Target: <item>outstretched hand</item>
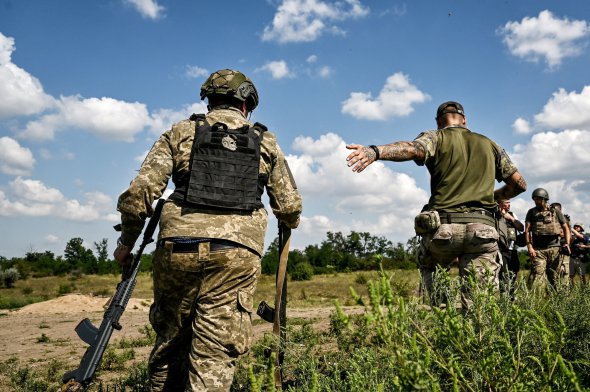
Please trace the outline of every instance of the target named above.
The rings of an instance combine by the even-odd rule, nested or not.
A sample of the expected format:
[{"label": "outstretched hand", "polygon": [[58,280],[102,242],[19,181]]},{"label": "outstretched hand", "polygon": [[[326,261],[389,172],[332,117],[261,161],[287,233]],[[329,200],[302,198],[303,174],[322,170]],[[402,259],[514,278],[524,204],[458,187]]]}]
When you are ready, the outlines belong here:
[{"label": "outstretched hand", "polygon": [[361,145],[355,144],[345,146],[348,150],[355,150],[350,153],[346,159],[349,167],[352,167],[352,171],[359,173],[376,160],[376,153],[372,148]]}]

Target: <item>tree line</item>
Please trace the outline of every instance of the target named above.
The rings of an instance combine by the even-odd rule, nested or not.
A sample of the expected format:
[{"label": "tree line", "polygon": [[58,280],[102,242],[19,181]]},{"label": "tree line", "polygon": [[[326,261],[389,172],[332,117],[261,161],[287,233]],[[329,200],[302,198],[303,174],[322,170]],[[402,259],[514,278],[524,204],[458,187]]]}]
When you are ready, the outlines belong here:
[{"label": "tree line", "polygon": [[[319,244],[309,245],[303,250],[290,250],[289,255],[288,271],[292,278],[302,280],[309,279],[316,274],[376,269],[379,261],[386,269],[407,269],[416,268],[415,253],[419,241],[414,237],[409,239],[406,244],[398,243],[394,245],[391,241],[384,237],[374,236],[367,232],[352,231],[347,235],[337,232],[327,232],[326,239]],[[66,245],[63,256],[57,256],[51,251],[38,252],[30,250],[24,257],[14,257],[9,259],[0,255],[0,284],[9,287],[18,279],[25,279],[29,277],[58,276],[69,274],[117,274],[121,272],[118,265],[110,256],[108,249],[108,242],[106,238],[93,243],[95,249],[85,248],[82,238],[77,237],[69,240]],[[269,246],[262,259],[262,274],[274,274],[278,265],[278,236]],[[142,256],[141,271],[151,271],[153,252]]]}]

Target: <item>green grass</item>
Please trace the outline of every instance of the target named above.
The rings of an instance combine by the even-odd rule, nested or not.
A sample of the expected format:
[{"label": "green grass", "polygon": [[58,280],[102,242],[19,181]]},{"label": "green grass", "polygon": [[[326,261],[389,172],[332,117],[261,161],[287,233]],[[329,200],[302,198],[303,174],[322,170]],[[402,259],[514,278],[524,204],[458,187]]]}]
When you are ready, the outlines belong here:
[{"label": "green grass", "polygon": [[[318,329],[313,325],[320,320],[295,317],[289,320],[287,334],[288,342],[283,371],[286,391],[484,391],[590,391],[590,289],[577,285],[572,288],[562,287],[557,290],[529,291],[519,284],[515,301],[484,288],[472,287],[472,304],[467,312],[454,305],[460,302],[457,281],[452,279],[445,306],[429,308],[415,296],[417,285],[417,271],[394,271],[390,272],[364,272],[361,279],[358,273],[316,276],[311,281],[289,282],[289,306],[300,308],[324,306],[332,309],[329,328]],[[136,354],[151,347],[154,338],[152,328],[146,327],[139,338],[124,340],[110,346],[105,355],[97,381],[89,391],[117,391],[140,392],[147,391],[147,363]],[[60,362],[48,363],[21,363],[14,358],[0,361],[0,378],[9,380],[11,391],[28,391],[55,390],[60,386],[59,375],[70,368]],[[238,361],[232,391],[272,391],[273,361],[264,354],[276,346],[275,335],[267,334],[254,345],[248,354]],[[274,277],[262,277],[256,294],[257,300],[264,299],[271,302],[274,294]],[[346,314],[340,305],[360,304],[365,310],[359,314]]]}]

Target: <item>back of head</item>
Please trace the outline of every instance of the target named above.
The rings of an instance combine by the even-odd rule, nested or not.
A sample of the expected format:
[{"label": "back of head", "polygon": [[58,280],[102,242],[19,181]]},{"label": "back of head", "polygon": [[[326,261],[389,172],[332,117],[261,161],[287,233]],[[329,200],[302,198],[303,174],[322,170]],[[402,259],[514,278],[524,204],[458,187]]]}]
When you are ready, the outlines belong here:
[{"label": "back of head", "polygon": [[465,115],[463,106],[459,103],[455,101],[448,101],[443,103],[437,108],[436,117],[437,125],[441,128],[450,125],[463,125],[465,122]]},{"label": "back of head", "polygon": [[211,106],[215,106],[219,104],[228,104],[232,105],[236,102],[245,103],[247,111],[251,112],[257,107],[259,100],[257,91],[251,80],[239,71],[227,69],[222,69],[211,74],[201,87],[200,94],[201,100],[208,99]]}]

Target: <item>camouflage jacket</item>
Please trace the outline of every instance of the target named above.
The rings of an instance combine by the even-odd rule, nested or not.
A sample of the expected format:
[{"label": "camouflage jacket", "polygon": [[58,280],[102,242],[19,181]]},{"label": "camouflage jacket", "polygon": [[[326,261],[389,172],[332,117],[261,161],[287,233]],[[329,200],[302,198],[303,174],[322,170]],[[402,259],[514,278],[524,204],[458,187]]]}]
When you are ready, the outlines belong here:
[{"label": "camouflage jacket", "polygon": [[[156,141],[141,166],[139,173],[131,183],[129,188],[119,196],[117,210],[121,213],[122,227],[121,240],[124,245],[132,246],[140,235],[146,218],[152,214],[152,202],[161,196],[166,188],[170,177],[175,184],[189,171],[190,155],[195,132],[196,122],[189,120],[184,120],[175,124]],[[183,206],[171,200],[167,200],[164,206],[160,222],[159,238],[179,237],[195,237],[225,239],[245,245],[262,255],[267,222],[267,211],[262,207],[250,213],[221,211],[190,206]],[[261,144],[260,172],[269,175],[266,189],[274,215],[289,227],[294,227],[302,211],[302,201],[282,151],[278,145],[274,134],[266,131]],[[239,110],[231,108],[211,110],[206,116],[208,123],[222,122],[234,129],[250,123]]]}]

